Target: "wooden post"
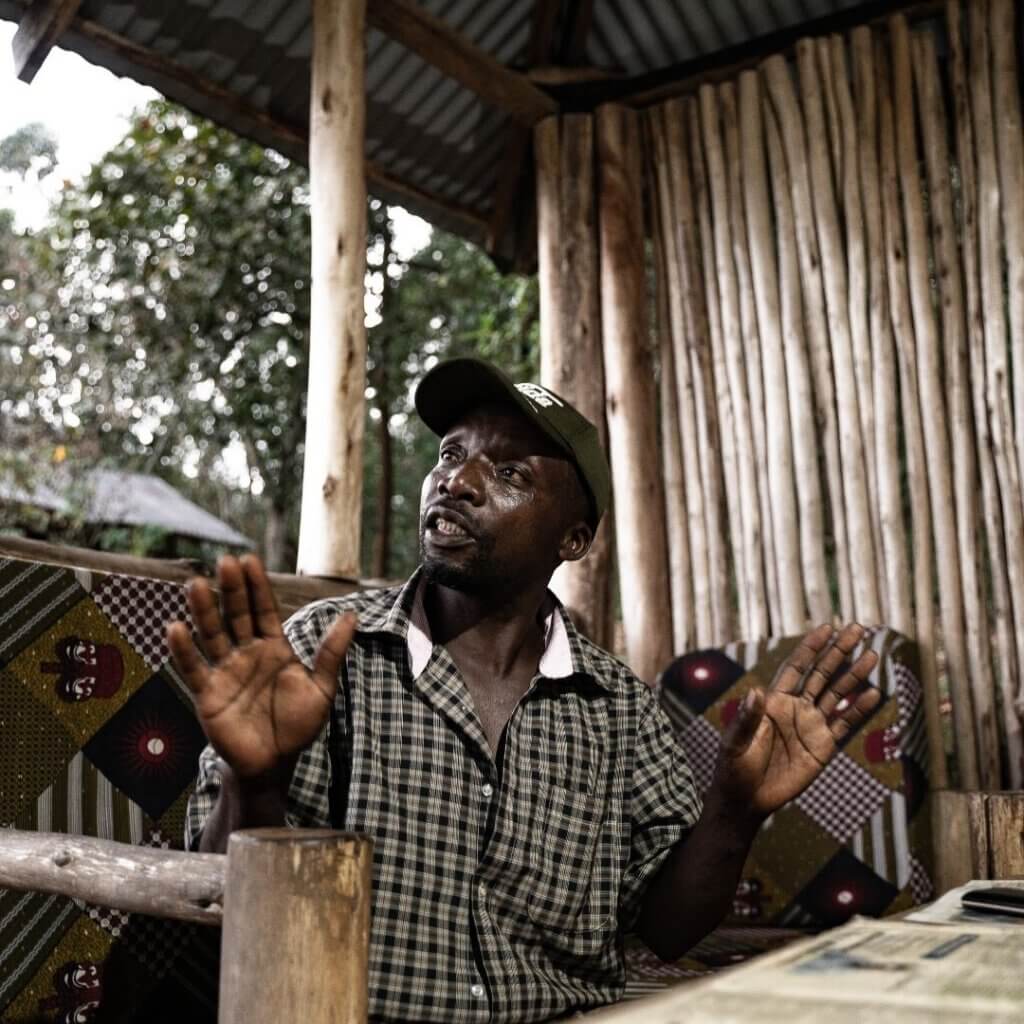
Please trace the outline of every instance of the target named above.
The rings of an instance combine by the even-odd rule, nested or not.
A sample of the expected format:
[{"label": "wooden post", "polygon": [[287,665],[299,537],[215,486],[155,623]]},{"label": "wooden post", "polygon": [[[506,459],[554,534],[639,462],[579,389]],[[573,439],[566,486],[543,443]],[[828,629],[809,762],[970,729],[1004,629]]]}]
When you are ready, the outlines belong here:
[{"label": "wooden post", "polygon": [[1015,440],[1020,479],[1024,482],[1024,129],[1022,125],[1020,83],[1017,64],[1018,38],[1016,12],[1019,4],[1011,0],[989,0],[993,102],[1006,268],[1006,285],[1013,382],[1012,391],[1015,414]]},{"label": "wooden post", "polygon": [[743,172],[735,83],[725,81],[718,90],[722,130],[726,157],[732,247],[737,276],[741,332],[757,472],[764,579],[770,620],[769,631],[779,632],[782,621],[768,474],[767,443],[765,428],[764,396],[757,314],[755,304],[743,189]]},{"label": "wooden post", "polygon": [[[919,99],[919,121],[926,159],[933,256],[941,303],[944,363],[947,384],[957,542],[959,546],[966,678],[961,685],[971,692],[978,746],[981,787],[988,790],[999,789],[1001,780],[995,684],[992,664],[991,635],[979,570],[977,484],[961,266],[956,239],[947,137],[949,123],[943,98],[934,38],[930,33],[916,33],[913,38],[913,63]],[[1020,753],[1020,729],[1015,737],[1007,737],[1012,752]]]},{"label": "wooden post", "polygon": [[802,573],[810,621],[818,624],[830,621],[833,615],[825,561],[824,516],[819,469],[819,446],[814,414],[814,397],[805,339],[802,296],[798,264],[795,226],[788,172],[777,119],[769,103],[765,99],[762,104],[768,146],[778,257],[781,326],[784,345],[784,375],[790,413],[792,455],[799,509],[799,535]]},{"label": "wooden post", "polygon": [[906,266],[916,346],[915,359],[922,424],[927,442],[924,447],[936,550],[942,554],[937,559],[939,608],[956,731],[958,762],[963,786],[978,789],[979,779],[978,744],[983,738],[976,736],[963,622],[960,563],[953,496],[949,434],[945,412],[946,400],[940,377],[939,340],[930,291],[927,244],[914,120],[915,104],[913,95],[909,32],[904,17],[897,15],[889,20],[891,47],[897,156],[905,222]]},{"label": "wooden post", "polygon": [[[710,644],[722,644],[735,636],[732,608],[732,585],[726,542],[726,526],[730,515],[723,502],[723,467],[728,475],[731,465],[724,461],[726,449],[723,444],[711,362],[712,340],[702,270],[684,108],[682,101],[671,101],[663,107],[671,200],[665,215],[667,221],[673,225],[675,266],[669,261],[670,277],[679,289],[684,317],[682,343],[693,384],[698,469],[710,574],[708,582],[713,623]],[[732,427],[730,410],[722,410],[721,423]]]},{"label": "wooden post", "polygon": [[755,303],[757,312],[763,373],[766,443],[769,493],[772,507],[772,524],[781,618],[779,625],[786,634],[800,632],[808,623],[801,574],[796,571],[800,561],[799,529],[781,323],[777,265],[768,186],[760,88],[757,73],[748,70],[739,77],[739,109],[742,146],[744,196]]},{"label": "wooden post", "polygon": [[233,832],[228,846],[218,1024],[278,1024],[282,1021],[302,1021],[306,1024],[362,1024],[368,1016],[367,976],[371,894],[372,843],[364,838],[329,830],[298,830],[275,828]]},{"label": "wooden post", "polygon": [[[671,228],[675,215],[664,108],[656,108],[649,114],[655,167],[654,182],[655,198],[662,226],[666,226],[661,238],[666,280],[668,325],[673,357],[662,364],[663,373],[670,364],[674,374],[675,401],[674,407],[678,422],[678,434],[684,481],[698,481],[701,477],[695,389],[700,385],[694,378],[687,342],[688,321],[683,292],[679,234]],[[704,497],[701,487],[683,486],[684,503],[675,514],[686,517],[693,596],[694,638],[697,646],[704,647],[713,645],[714,619],[712,608],[712,564],[709,553]],[[668,407],[663,405],[662,416]]]},{"label": "wooden post", "polygon": [[[697,219],[701,268],[712,354],[714,387],[719,413],[719,433],[725,489],[723,495],[728,510],[731,556],[728,560],[732,571],[724,574],[727,598],[731,612],[731,594],[735,586],[741,632],[737,633],[730,621],[719,623],[719,633],[727,640],[761,635],[750,627],[751,617],[750,605],[757,591],[744,584],[748,577],[744,531],[747,527],[746,520],[753,517],[754,511],[750,498],[757,488],[747,491],[741,484],[742,467],[738,441],[737,415],[732,396],[731,368],[722,323],[718,281],[716,272],[709,184],[701,139],[697,98],[687,97],[679,109],[688,133],[694,207]],[[724,523],[726,515],[719,509],[710,509]]]},{"label": "wooden post", "polygon": [[903,223],[899,205],[899,182],[896,153],[893,101],[890,88],[889,63],[884,51],[880,49],[876,54],[876,69],[883,86],[878,90],[882,208],[891,321],[899,361],[902,417],[912,524],[915,637],[919,647],[929,758],[929,780],[933,787],[942,788],[948,785],[942,725],[940,714],[934,625],[931,510],[926,475],[923,433],[918,395],[915,350],[906,267]]},{"label": "wooden post", "polygon": [[869,326],[868,297],[867,237],[861,190],[860,151],[864,143],[858,136],[858,123],[853,107],[844,38],[834,34],[828,41],[829,65],[838,114],[842,153],[842,161],[836,172],[837,196],[841,197],[842,220],[844,227],[848,273],[848,310],[854,371],[862,437],[865,448],[865,473],[869,513],[876,556],[880,556],[881,548],[877,488],[877,468],[871,454],[871,446],[875,436],[873,389],[866,384],[871,378],[872,342]]},{"label": "wooden post", "polygon": [[870,338],[871,386],[874,409],[874,435],[865,436],[869,461],[876,464],[878,537],[885,584],[880,595],[885,621],[906,636],[914,635],[908,536],[904,516],[899,445],[893,440],[898,437],[898,408],[897,375],[890,317],[882,219],[878,145],[879,139],[876,71],[873,54],[872,29],[863,25],[852,32],[858,119],[858,150],[866,236]]},{"label": "wooden post", "polygon": [[609,434],[615,495],[615,520],[627,660],[639,677],[651,682],[667,664],[672,652],[663,489],[658,463],[657,398],[647,325],[647,291],[645,273],[642,161],[638,115],[620,106],[606,105],[597,110],[602,318]]},{"label": "wooden post", "polygon": [[978,196],[974,134],[961,25],[962,8],[959,0],[948,0],[946,14],[957,143],[957,161],[960,177],[961,244],[966,302],[967,361],[970,367],[969,382],[977,440],[976,451],[981,481],[982,514],[991,585],[992,608],[1000,685],[1004,696],[1002,711],[1007,744],[1008,780],[1013,788],[1019,788],[1024,778],[1020,719],[1012,699],[1018,672],[1018,655],[1014,632],[1008,558],[986,399],[985,338],[979,271]]},{"label": "wooden post", "polygon": [[814,379],[815,411],[824,450],[831,522],[835,551],[840,613],[845,620],[855,615],[851,565],[853,553],[850,546],[844,483],[845,462],[841,461],[830,336],[825,301],[820,250],[813,206],[809,155],[803,116],[796,95],[789,65],[783,57],[777,56],[766,60],[761,68],[779,126],[789,173],[810,359]]},{"label": "wooden post", "polygon": [[297,571],[310,575],[358,577],[359,570],[360,528],[366,364],[364,305],[366,257],[366,190],[364,170],[365,75],[365,0],[313,0],[314,29],[310,124],[310,169],[312,276],[309,370],[306,438]]},{"label": "wooden post", "polygon": [[1024,520],[1019,465],[1014,446],[1003,256],[1004,240],[992,96],[991,41],[985,3],[973,3],[968,6],[970,27],[970,90],[976,175],[978,264],[980,288],[981,329],[984,339],[985,394],[990,446],[1000,495],[1007,569],[1016,639],[1018,675],[1024,662],[1024,602],[1013,588],[1019,584],[1024,548]]},{"label": "wooden post", "polygon": [[[693,586],[686,510],[686,492],[683,464],[669,295],[671,287],[666,266],[666,238],[662,218],[662,204],[659,199],[652,204],[653,249],[655,264],[655,307],[660,366],[659,385],[660,396],[661,462],[664,478],[666,531],[669,559],[669,584],[672,616],[674,653],[689,651],[693,645]],[[658,143],[660,110],[655,108],[648,112],[647,134],[649,151],[654,155],[653,178],[657,191],[661,192],[665,166],[658,158],[664,142]]]},{"label": "wooden post", "polygon": [[[1017,60],[1018,33],[1016,10],[1019,5],[1008,0],[989,0],[993,100],[1005,261],[1006,290],[1010,336],[1013,405],[1015,421],[1014,436],[1021,494],[1024,498],[1024,129],[1022,125],[1020,83]],[[1018,664],[1024,664],[1024,598],[1018,597]],[[1024,713],[1024,677],[1018,681],[1018,691],[1013,704],[1020,728],[1020,716]],[[1010,578],[1020,581],[1021,563],[1013,564],[1011,553]],[[1017,531],[1014,544],[1020,539],[1020,524],[1018,520],[1007,525]]]},{"label": "wooden post", "polygon": [[[822,109],[821,91],[823,86],[819,76],[813,40],[802,40],[796,46],[806,125],[813,207],[820,245],[827,313],[834,361],[840,442],[851,566],[876,565],[873,541],[872,516],[868,499],[864,444],[859,411],[856,369],[850,330],[845,250],[842,243],[835,189],[829,164],[828,131]],[[876,573],[859,571],[852,574],[855,615],[863,621],[877,622],[881,618]]]},{"label": "wooden post", "polygon": [[[604,377],[600,319],[600,296],[594,156],[593,117],[588,114],[574,114],[544,120],[535,128],[534,147],[536,160],[541,353],[541,381],[595,423],[607,450]],[[577,616],[577,625],[601,647],[612,645],[613,612],[611,596],[612,516],[605,515],[589,554],[579,562],[562,564],[551,585],[565,605]]]},{"label": "wooden post", "polygon": [[713,89],[710,94],[716,119],[711,135],[715,151],[713,163],[711,146],[702,134],[699,102],[693,97],[687,97],[684,104],[690,147],[694,196],[700,228],[700,247],[715,363],[715,378],[722,409],[727,402],[730,416],[722,421],[723,454],[727,439],[731,448],[732,472],[726,474],[726,500],[731,514],[732,560],[742,632],[738,635],[752,640],[767,635],[768,607],[765,595],[757,472],[755,467],[750,402],[746,396],[746,374],[739,328],[739,303],[736,293],[736,276],[729,239],[729,213],[722,153],[722,139]]}]

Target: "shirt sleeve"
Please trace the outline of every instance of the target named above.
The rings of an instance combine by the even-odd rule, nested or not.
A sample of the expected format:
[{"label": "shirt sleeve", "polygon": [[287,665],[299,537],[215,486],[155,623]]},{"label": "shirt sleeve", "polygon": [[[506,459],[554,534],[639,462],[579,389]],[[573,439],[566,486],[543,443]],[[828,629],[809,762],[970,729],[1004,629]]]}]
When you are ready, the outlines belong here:
[{"label": "shirt sleeve", "polygon": [[630,859],[623,875],[620,892],[620,922],[624,931],[629,931],[635,924],[647,886],[675,845],[688,834],[699,818],[702,805],[685,752],[665,712],[652,694],[645,698],[646,705],[640,714],[631,798],[631,836]]},{"label": "shirt sleeve", "polygon": [[[287,826],[295,828],[331,828],[330,790],[332,771],[328,748],[331,730],[329,721],[317,738],[299,755],[289,789],[285,819]],[[213,748],[208,745],[200,754],[197,780],[186,810],[185,831],[185,845],[187,850],[196,850],[206,821],[216,802],[222,786],[221,761]],[[300,611],[285,623],[284,630],[299,659],[310,669],[319,645],[318,626],[322,624]],[[332,711],[332,720],[338,721],[337,703]],[[339,688],[340,700],[344,699],[343,691]]]}]

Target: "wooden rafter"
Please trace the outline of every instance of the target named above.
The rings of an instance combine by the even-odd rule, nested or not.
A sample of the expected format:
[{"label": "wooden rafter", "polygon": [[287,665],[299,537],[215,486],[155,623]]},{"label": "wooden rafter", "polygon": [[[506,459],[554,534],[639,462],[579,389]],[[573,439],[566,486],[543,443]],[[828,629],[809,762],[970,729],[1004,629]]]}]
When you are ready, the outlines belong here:
[{"label": "wooden rafter", "polygon": [[20,21],[12,42],[15,73],[19,79],[27,83],[31,82],[53,46],[73,19],[83,0],[35,0],[26,10]]},{"label": "wooden rafter", "polygon": [[[525,159],[530,142],[530,129],[522,124],[512,121],[508,127],[502,164],[495,190],[493,212],[486,239],[486,247],[489,252],[495,251],[505,231],[512,209],[516,202],[523,175]],[[560,4],[535,0],[531,20],[531,28],[527,51],[527,67],[547,63],[554,38]]]},{"label": "wooden rafter", "polygon": [[[264,139],[289,157],[303,162],[307,159],[308,126],[291,123],[252,106],[223,86],[88,19],[77,18],[73,27],[77,34],[117,54],[133,64],[151,71],[217,104],[219,108],[237,115],[238,131]],[[474,211],[397,178],[376,162],[367,159],[365,166],[366,175],[372,191],[375,187],[400,201],[404,198],[415,203],[419,211],[461,225],[467,232],[480,239],[485,238],[488,225],[487,219]]]},{"label": "wooden rafter", "polygon": [[[494,195],[493,213],[488,229],[486,247],[490,253],[496,252],[520,195],[529,151],[531,134],[523,125],[512,123],[509,128],[502,165]],[[530,39],[527,51],[527,67],[544,66],[552,59],[558,14],[561,5],[547,0],[534,0]],[[566,23],[558,48],[565,63],[576,63],[582,56],[592,19],[594,0],[574,0],[569,6]]]},{"label": "wooden rafter", "polygon": [[604,103],[617,102],[636,107],[644,107],[677,96],[695,93],[701,85],[735,78],[741,71],[757,65],[768,56],[778,52],[789,57],[800,39],[844,32],[855,26],[879,22],[896,11],[901,11],[909,17],[927,17],[942,10],[943,4],[938,0],[866,0],[821,17],[808,19],[782,29],[672,65],[638,75],[568,84],[564,88],[550,82],[548,86],[564,107],[576,110],[594,109]]},{"label": "wooden rafter", "polygon": [[583,62],[586,49],[586,44],[592,25],[595,0],[572,0],[571,7],[567,20],[567,28],[562,37],[558,64],[574,66]]},{"label": "wooden rafter", "polygon": [[412,0],[375,0],[367,6],[367,20],[369,24],[477,94],[484,102],[505,112],[518,121],[530,127],[543,117],[557,111],[558,104],[524,75],[507,67],[465,36]]}]

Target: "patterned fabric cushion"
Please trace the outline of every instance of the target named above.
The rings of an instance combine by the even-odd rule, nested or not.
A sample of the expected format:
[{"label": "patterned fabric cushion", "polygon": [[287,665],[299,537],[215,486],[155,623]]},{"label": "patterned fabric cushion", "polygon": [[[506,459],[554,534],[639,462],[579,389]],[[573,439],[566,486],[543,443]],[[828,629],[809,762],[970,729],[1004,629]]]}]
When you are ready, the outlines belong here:
[{"label": "patterned fabric cushion", "polygon": [[[93,835],[122,842],[181,848],[185,807],[204,739],[184,686],[172,669],[163,637],[167,621],[188,617],[182,586],[0,558],[0,827]],[[871,641],[884,655],[877,675],[888,700],[813,788],[769,823],[753,854],[736,902],[742,922],[829,923],[853,912],[899,908],[929,896],[927,847],[920,839],[925,764],[918,684],[913,672],[913,647],[891,632],[880,632]],[[0,890],[0,1021],[8,1023],[85,1021],[204,1022],[215,1018],[219,931],[112,911],[68,899]],[[662,698],[685,739],[700,786],[708,786],[722,728],[748,684],[746,669],[765,682],[793,641],[697,653],[677,660],[663,678]],[[787,933],[765,930],[761,934],[718,932],[676,965],[660,965],[639,944],[629,947],[630,995],[638,995],[748,957],[785,939]]]},{"label": "patterned fabric cushion", "polygon": [[[880,655],[870,682],[880,688],[884,699],[869,719],[845,740],[840,751],[819,778],[802,795],[771,817],[763,828],[748,859],[733,906],[732,922],[797,927],[835,926],[855,914],[875,916],[897,912],[929,899],[932,893],[930,824],[926,814],[927,760],[921,689],[917,676],[917,646],[893,630],[880,627],[863,640]],[[712,777],[719,747],[719,735],[736,713],[740,702],[751,685],[767,686],[800,639],[792,637],[689,653],[674,660],[659,680],[659,696],[684,743],[698,784],[706,789]]]},{"label": "patterned fabric cushion", "polygon": [[[171,667],[163,636],[167,621],[188,616],[182,587],[164,582],[68,570],[29,562],[0,560],[0,825],[22,829],[91,835],[127,843],[181,848],[186,804],[205,739],[193,715],[190,697]],[[218,931],[125,914],[70,899],[0,890],[0,1018],[3,1022],[180,1020],[183,1012],[196,1022],[212,1018],[216,996]]]}]

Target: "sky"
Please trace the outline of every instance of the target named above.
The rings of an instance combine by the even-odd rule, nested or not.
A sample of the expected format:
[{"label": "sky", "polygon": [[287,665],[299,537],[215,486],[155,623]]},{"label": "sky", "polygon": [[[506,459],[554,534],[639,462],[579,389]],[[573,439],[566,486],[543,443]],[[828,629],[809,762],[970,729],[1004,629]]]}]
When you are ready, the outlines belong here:
[{"label": "sky", "polygon": [[[58,168],[40,187],[30,184],[24,186],[10,177],[0,176],[0,204],[14,209],[18,226],[30,228],[43,223],[49,198],[63,180],[78,180],[95,160],[115,144],[126,132],[132,111],[159,95],[156,91],[91,64],[76,54],[54,47],[30,85],[18,81],[14,73],[11,43],[17,25],[0,19],[0,140],[23,125],[37,120],[51,129],[58,142]],[[396,229],[396,252],[405,259],[428,242],[430,229],[424,221],[396,208],[393,213]]]},{"label": "sky", "polygon": [[[120,140],[127,131],[132,111],[159,95],[156,91],[91,64],[76,54],[54,47],[30,85],[20,82],[14,74],[11,44],[17,25],[0,19],[0,140],[27,123],[42,122],[58,140],[57,172],[48,176],[41,185],[21,182],[16,176],[0,174],[0,206],[14,208],[17,226],[32,229],[44,223],[48,204],[64,180],[78,180],[93,162]],[[408,258],[429,241],[430,227],[425,221],[399,208],[391,208],[395,229],[395,250],[400,259]],[[247,479],[244,451],[239,444],[238,450],[227,449],[223,455],[228,475],[242,481]],[[368,327],[377,316],[368,309]]]},{"label": "sky", "polygon": [[[62,180],[80,178],[93,161],[114,145],[126,132],[131,112],[158,94],[154,91],[90,64],[75,54],[54,47],[30,85],[20,82],[14,75],[11,43],[16,27],[13,22],[0,21],[0,139],[25,124],[36,120],[46,125],[58,139],[58,167],[50,187],[57,188]],[[10,199],[4,198],[4,204],[15,208],[20,226],[36,226],[45,214],[47,196],[32,185],[17,189]]]}]

